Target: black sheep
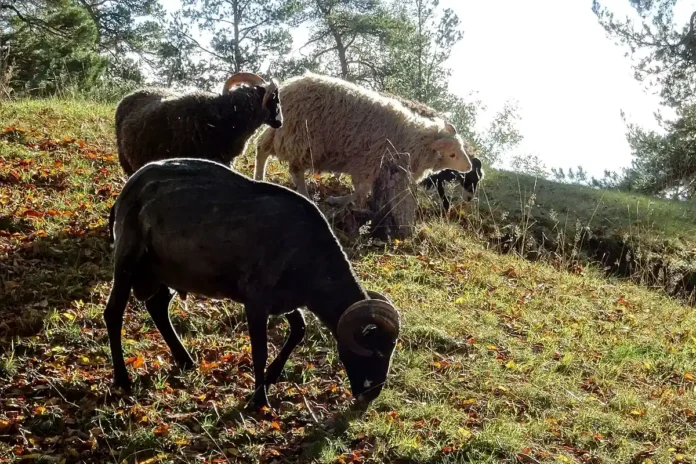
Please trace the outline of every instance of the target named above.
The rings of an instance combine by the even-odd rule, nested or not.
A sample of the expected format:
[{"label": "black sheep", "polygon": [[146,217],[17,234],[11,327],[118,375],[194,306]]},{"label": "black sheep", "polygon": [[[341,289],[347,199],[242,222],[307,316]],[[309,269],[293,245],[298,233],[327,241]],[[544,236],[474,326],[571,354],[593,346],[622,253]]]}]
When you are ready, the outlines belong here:
[{"label": "black sheep", "polygon": [[178,94],[166,89],[147,89],[139,90],[123,98],[117,107],[115,117],[119,162],[128,177],[148,162],[163,159],[187,157],[209,159],[227,164],[244,152],[248,140],[258,128],[265,124],[274,128],[282,127],[282,112],[278,92],[278,83],[274,79],[268,84],[259,76],[249,73],[237,73],[226,81],[221,95],[202,92]]},{"label": "black sheep", "polygon": [[476,158],[471,158],[472,170],[466,173],[451,169],[445,169],[432,174],[419,183],[421,186],[428,190],[436,188],[441,199],[445,210],[449,210],[450,202],[446,195],[444,187],[444,183],[453,182],[459,183],[467,193],[467,201],[471,200],[475,194],[479,183],[484,177],[484,173],[480,159]]},{"label": "black sheep", "polygon": [[[183,293],[193,293],[216,299],[227,298],[244,304],[251,344],[256,386],[253,400],[258,407],[267,405],[266,387],[277,381],[288,357],[304,336],[305,322],[300,308],[305,307],[316,315],[337,339],[338,353],[348,375],[354,397],[369,402],[379,395],[386,380],[400,328],[399,314],[389,301],[377,293],[365,291],[358,281],[347,258],[323,215],[312,202],[285,187],[251,180],[218,163],[200,159],[174,159],[149,163],[134,174],[127,182],[115,203],[112,227],[115,240],[115,265],[113,286],[104,314],[109,336],[116,384],[128,389],[130,383],[123,358],[121,343],[122,320],[131,289],[137,299],[142,301],[171,350],[178,364],[185,368],[194,366],[193,360],[178,338],[169,319],[168,306],[172,297],[170,289]],[[270,315],[285,315],[290,327],[288,338],[279,355],[264,374],[267,358],[267,322]]]}]

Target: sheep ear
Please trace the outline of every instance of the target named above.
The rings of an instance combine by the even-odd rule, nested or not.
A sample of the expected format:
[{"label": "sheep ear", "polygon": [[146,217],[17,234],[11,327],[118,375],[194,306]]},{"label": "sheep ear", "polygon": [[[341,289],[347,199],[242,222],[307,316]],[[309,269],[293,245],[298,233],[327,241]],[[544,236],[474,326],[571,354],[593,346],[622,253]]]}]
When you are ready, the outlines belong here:
[{"label": "sheep ear", "polygon": [[457,132],[455,126],[448,122],[445,123],[444,132],[446,133],[452,136],[458,135],[457,134]]}]

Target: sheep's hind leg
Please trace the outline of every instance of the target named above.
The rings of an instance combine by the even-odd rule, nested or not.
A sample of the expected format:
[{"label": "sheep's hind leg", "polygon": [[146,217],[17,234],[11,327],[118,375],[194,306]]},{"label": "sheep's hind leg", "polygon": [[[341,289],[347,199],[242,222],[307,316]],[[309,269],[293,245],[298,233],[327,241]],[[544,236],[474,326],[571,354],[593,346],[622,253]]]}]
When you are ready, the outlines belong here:
[{"label": "sheep's hind leg", "polygon": [[178,337],[172,325],[169,315],[169,305],[173,296],[168,287],[162,285],[154,296],[146,301],[145,306],[160,333],[170,349],[174,358],[179,366],[183,369],[191,369],[195,364],[192,358]]},{"label": "sheep's hind leg", "polygon": [[284,315],[289,325],[289,333],[286,341],[280,352],[274,361],[269,366],[266,372],[265,383],[268,386],[277,382],[288,359],[291,354],[304,337],[306,329],[306,325],[304,317],[301,311],[298,309]]},{"label": "sheep's hind leg", "polygon": [[327,203],[334,206],[344,206],[354,201],[358,208],[365,208],[366,201],[372,187],[371,183],[367,181],[360,181],[356,182],[354,179],[354,191],[352,194],[341,196],[334,196],[326,198]]},{"label": "sheep's hind leg", "polygon": [[115,273],[113,286],[103,315],[107,329],[109,340],[114,370],[114,384],[126,390],[130,389],[131,383],[127,371],[123,355],[122,347],[121,332],[123,324],[123,318],[127,304],[131,289],[132,279],[132,274],[122,271],[118,271]]}]

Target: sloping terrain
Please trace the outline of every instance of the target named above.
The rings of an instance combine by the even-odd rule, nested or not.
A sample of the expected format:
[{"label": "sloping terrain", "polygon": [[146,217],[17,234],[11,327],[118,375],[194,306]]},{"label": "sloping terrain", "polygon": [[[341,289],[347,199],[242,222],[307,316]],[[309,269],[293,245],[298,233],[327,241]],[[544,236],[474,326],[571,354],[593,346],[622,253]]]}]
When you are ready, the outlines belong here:
[{"label": "sloping terrain", "polygon": [[[310,316],[307,340],[292,356],[281,383],[269,391],[274,411],[244,411],[253,384],[249,342],[240,305],[189,298],[186,306],[176,298],[171,308],[174,325],[199,364],[197,371],[181,374],[174,366],[165,344],[141,306],[131,304],[126,314],[124,349],[136,385],[131,397],[111,389],[111,365],[102,312],[110,288],[111,254],[106,239],[106,215],[123,182],[115,155],[112,107],[79,101],[20,101],[0,106],[0,462],[272,462],[407,463],[466,462],[689,463],[696,454],[696,311],[659,291],[607,276],[599,268],[571,266],[575,258],[562,246],[554,259],[531,261],[498,251],[515,247],[514,224],[529,231],[545,226],[540,237],[565,229],[572,244],[575,218],[593,217],[590,227],[606,228],[606,235],[621,235],[635,224],[634,215],[622,222],[620,212],[636,207],[630,197],[549,183],[530,188],[530,180],[503,173],[490,173],[478,207],[469,206],[448,221],[427,209],[413,239],[376,247],[365,236],[345,246],[365,287],[388,293],[401,309],[404,327],[388,386],[365,414],[351,412],[347,380],[336,357],[332,337]],[[638,228],[688,250],[690,216],[671,203],[655,202]],[[271,328],[272,355],[280,348],[286,326],[276,321]],[[521,215],[531,192],[537,193],[530,215]],[[288,176],[274,163],[271,179],[283,181]],[[250,158],[242,158],[236,165],[248,174]],[[591,205],[601,195],[605,207]]]}]

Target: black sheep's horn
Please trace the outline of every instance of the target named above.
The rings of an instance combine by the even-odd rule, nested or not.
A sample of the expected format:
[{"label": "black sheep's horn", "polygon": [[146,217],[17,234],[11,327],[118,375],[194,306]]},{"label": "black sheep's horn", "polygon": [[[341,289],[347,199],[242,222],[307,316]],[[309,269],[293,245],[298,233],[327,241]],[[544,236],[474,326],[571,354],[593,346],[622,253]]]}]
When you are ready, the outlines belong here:
[{"label": "black sheep's horn", "polygon": [[339,320],[337,328],[337,336],[339,344],[356,354],[363,356],[371,356],[375,351],[359,344],[355,337],[357,332],[367,326],[373,324],[378,327],[384,332],[393,340],[397,340],[400,329],[400,317],[398,312],[390,302],[386,301],[386,298],[375,292],[367,292],[381,297],[360,301],[350,306],[344,313]]},{"label": "black sheep's horn", "polygon": [[266,81],[258,75],[251,73],[241,72],[233,75],[226,81],[223,87],[222,94],[228,94],[231,88],[237,85],[244,84],[248,84],[253,86],[266,84]]}]

